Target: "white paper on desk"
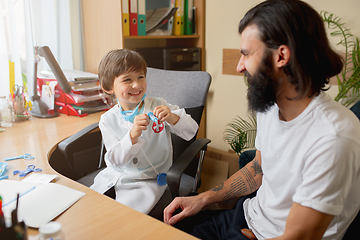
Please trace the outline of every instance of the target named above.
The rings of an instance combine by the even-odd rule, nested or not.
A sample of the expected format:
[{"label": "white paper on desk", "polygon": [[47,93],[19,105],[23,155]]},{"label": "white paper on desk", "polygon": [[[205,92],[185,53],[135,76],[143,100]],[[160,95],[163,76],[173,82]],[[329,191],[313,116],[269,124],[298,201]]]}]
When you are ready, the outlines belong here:
[{"label": "white paper on desk", "polygon": [[[19,221],[23,220],[28,227],[38,228],[52,220],[71,206],[86,194],[82,192],[56,183],[50,183],[38,184],[34,183],[10,180],[2,180],[0,183],[0,195],[2,196],[4,206],[9,201],[15,198],[18,192],[22,193],[34,187],[34,189],[19,198],[18,215]],[[11,216],[11,212],[16,206],[16,201],[14,201],[2,208],[6,219]]]}]

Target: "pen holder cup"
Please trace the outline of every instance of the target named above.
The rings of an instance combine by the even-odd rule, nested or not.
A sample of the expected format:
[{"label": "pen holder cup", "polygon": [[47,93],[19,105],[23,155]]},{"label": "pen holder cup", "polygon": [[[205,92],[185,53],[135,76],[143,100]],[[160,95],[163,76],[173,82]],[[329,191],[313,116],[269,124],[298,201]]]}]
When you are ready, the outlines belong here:
[{"label": "pen holder cup", "polygon": [[13,240],[27,240],[27,228],[24,222],[20,222],[15,226],[7,227],[9,228],[2,226],[0,228],[1,228],[0,233],[0,239]]},{"label": "pen holder cup", "polygon": [[25,107],[24,98],[22,98],[16,97],[13,105],[14,111],[16,116],[17,115],[23,115],[24,113]]},{"label": "pen holder cup", "polygon": [[28,111],[29,110],[28,107],[25,107],[26,103],[25,98],[23,97],[16,97],[12,99],[12,103],[14,112],[14,115],[15,121],[20,121],[29,119],[31,115],[30,114]]}]

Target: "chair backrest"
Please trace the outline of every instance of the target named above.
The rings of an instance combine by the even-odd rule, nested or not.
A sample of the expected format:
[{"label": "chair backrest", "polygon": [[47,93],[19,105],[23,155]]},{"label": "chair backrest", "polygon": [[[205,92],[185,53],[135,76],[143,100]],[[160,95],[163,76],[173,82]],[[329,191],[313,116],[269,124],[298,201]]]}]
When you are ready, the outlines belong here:
[{"label": "chair backrest", "polygon": [[[185,108],[186,112],[191,115],[196,122],[200,124],[201,119],[211,81],[211,76],[209,73],[202,71],[177,71],[148,68],[146,77],[148,86],[146,95],[149,97],[159,97],[165,99],[168,103],[179,106],[181,108]],[[175,135],[172,135],[173,149],[173,158],[175,162],[183,151],[197,138],[195,137],[189,142],[182,139]],[[188,174],[193,175],[193,170]]]},{"label": "chair backrest", "polygon": [[177,105],[182,108],[190,108],[202,106],[205,106],[207,94],[210,86],[211,81],[211,77],[209,73],[202,71],[175,71],[158,69],[152,68],[148,68],[147,76],[146,76],[148,87],[147,92],[147,96],[154,97],[160,97],[164,99],[170,103]]}]

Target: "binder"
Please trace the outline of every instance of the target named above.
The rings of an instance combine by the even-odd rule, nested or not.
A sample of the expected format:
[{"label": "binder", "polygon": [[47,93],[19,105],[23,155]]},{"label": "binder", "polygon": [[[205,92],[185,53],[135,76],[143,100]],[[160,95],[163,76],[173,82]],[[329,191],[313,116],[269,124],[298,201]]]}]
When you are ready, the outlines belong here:
[{"label": "binder", "polygon": [[138,0],[138,35],[146,35],[146,0]]},{"label": "binder", "polygon": [[175,7],[177,7],[177,10],[174,16],[173,27],[173,35],[181,35],[181,11],[182,0],[176,0],[175,3]]},{"label": "binder", "polygon": [[181,26],[180,24],[180,35],[184,35],[184,12],[185,0],[181,0],[180,13],[180,20],[181,18],[180,22]]},{"label": "binder", "polygon": [[184,35],[192,35],[193,33],[193,0],[185,0],[184,13]]},{"label": "binder", "polygon": [[137,36],[138,34],[138,21],[137,10],[137,1],[139,0],[129,0],[129,8],[130,26],[130,35],[133,36]]},{"label": "binder", "polygon": [[192,34],[196,34],[197,29],[196,28],[196,21],[197,11],[196,7],[193,7],[192,11],[193,15],[192,13],[193,18],[192,21],[192,25],[193,29],[192,30]]},{"label": "binder", "polygon": [[127,0],[123,0],[122,3],[122,13],[123,27],[122,25],[123,31],[123,35],[126,36],[130,36],[130,31],[129,14],[129,1]]},{"label": "binder", "polygon": [[[172,17],[168,20],[167,25],[165,28],[167,28],[165,29],[171,32],[173,28],[174,17]],[[175,6],[175,0],[169,0],[169,6],[170,8],[174,8]]]}]

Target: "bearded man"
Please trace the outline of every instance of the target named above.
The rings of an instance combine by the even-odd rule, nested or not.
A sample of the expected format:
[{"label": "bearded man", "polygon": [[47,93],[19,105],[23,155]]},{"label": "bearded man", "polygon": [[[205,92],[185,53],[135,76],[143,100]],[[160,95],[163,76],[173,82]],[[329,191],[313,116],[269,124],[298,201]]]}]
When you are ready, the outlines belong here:
[{"label": "bearded man", "polygon": [[[250,9],[239,23],[239,32],[241,36],[240,50],[242,55],[236,70],[245,73],[249,85],[248,92],[249,110],[257,112],[256,155],[254,159],[219,186],[193,197],[178,197],[164,211],[164,222],[177,227],[201,239],[248,239],[244,234],[255,239],[341,239],[360,208],[360,192],[356,189],[360,184],[360,122],[351,111],[333,100],[324,92],[329,79],[340,72],[343,66],[343,60],[330,46],[321,17],[310,5],[298,0],[267,0]],[[205,206],[233,198],[239,199],[233,209],[212,211],[208,210],[201,211]],[[174,214],[180,207],[181,213]],[[248,195],[256,192],[256,196]]]}]

